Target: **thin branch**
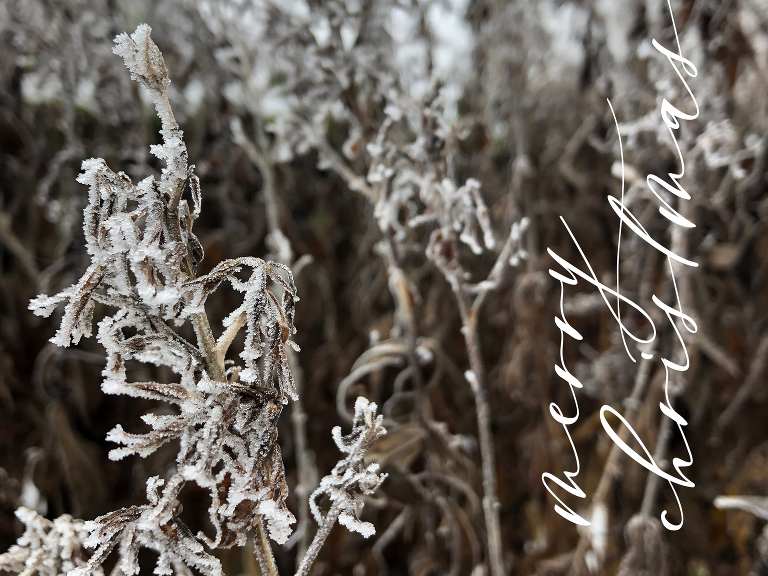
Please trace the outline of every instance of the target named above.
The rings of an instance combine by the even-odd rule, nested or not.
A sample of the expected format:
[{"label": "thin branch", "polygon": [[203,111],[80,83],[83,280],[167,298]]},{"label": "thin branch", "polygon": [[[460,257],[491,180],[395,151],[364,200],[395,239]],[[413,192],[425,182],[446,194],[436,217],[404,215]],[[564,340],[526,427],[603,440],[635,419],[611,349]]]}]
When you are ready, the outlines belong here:
[{"label": "thin branch", "polygon": [[258,545],[254,547],[261,568],[262,576],[279,576],[279,574],[272,551],[272,549],[261,516],[257,516],[255,523]]},{"label": "thin branch", "polygon": [[243,312],[228,326],[216,342],[215,347],[215,354],[217,359],[217,363],[223,366],[225,357],[229,347],[239,332],[242,327],[246,325],[247,320],[247,316],[245,312]]},{"label": "thin branch", "polygon": [[201,312],[193,314],[193,323],[200,347],[204,350],[206,365],[212,379],[219,382],[227,382],[223,364],[219,359],[215,340],[213,336],[207,316],[205,312]]},{"label": "thin branch", "polygon": [[293,428],[296,456],[298,481],[295,490],[299,502],[298,521],[296,530],[299,535],[299,540],[297,552],[297,569],[299,559],[304,557],[310,545],[310,514],[309,497],[317,483],[317,474],[313,455],[309,447],[306,429],[307,416],[303,408],[303,374],[295,351],[287,348],[287,354],[290,367],[293,374],[297,397],[292,404],[291,417]]},{"label": "thin branch", "polygon": [[307,576],[311,567],[315,560],[322,546],[329,535],[333,527],[341,512],[341,507],[335,502],[325,516],[314,537],[294,576]]},{"label": "thin branch", "polygon": [[328,161],[332,170],[344,179],[351,190],[361,193],[365,197],[374,204],[378,201],[377,195],[371,187],[366,183],[365,179],[357,175],[353,170],[348,167],[346,163],[336,151],[326,142],[324,138],[319,138],[319,143],[318,148]]},{"label": "thin branch", "polygon": [[[592,500],[592,509],[597,505],[604,504],[608,501],[615,480],[621,471],[621,461],[624,454],[618,444],[614,443],[604,466]],[[644,394],[651,375],[652,360],[641,356],[640,363],[632,391],[626,402],[626,409],[624,415],[625,420],[633,427],[641,404],[640,400]],[[620,439],[626,443],[629,436],[629,430],[622,423],[618,433]]]},{"label": "thin branch", "polygon": [[254,142],[246,136],[239,118],[235,117],[230,123],[234,142],[243,149],[250,160],[255,164],[259,171],[263,180],[263,191],[265,203],[268,228],[271,234],[280,229],[278,216],[276,196],[274,186],[274,179],[271,155],[264,153],[258,149]]}]

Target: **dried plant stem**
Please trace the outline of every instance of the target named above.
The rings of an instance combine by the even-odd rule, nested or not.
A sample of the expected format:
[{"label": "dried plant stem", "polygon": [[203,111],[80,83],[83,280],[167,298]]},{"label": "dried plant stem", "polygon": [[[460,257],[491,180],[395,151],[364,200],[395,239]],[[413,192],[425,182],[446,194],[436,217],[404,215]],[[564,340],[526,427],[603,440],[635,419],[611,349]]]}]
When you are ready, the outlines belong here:
[{"label": "dried plant stem", "polygon": [[[164,140],[169,140],[172,134],[182,140],[182,132],[175,118],[165,87],[158,87],[151,89],[153,100],[162,126],[161,130]],[[168,173],[173,174],[172,181],[172,188],[168,205],[168,214],[177,214],[184,187],[185,179],[178,176],[178,174],[186,174],[188,170],[186,148],[182,156],[169,160]],[[169,227],[173,236],[179,234],[179,224],[178,219],[170,219],[173,225]],[[180,235],[172,239],[176,240],[180,239]]]},{"label": "dried plant stem", "polygon": [[[217,381],[226,382],[226,375],[223,364],[223,358],[219,358],[216,345],[206,313],[202,311],[193,315],[193,323],[199,342],[205,354],[206,364],[211,377]],[[154,91],[154,101],[157,111],[162,123],[162,132],[176,133],[180,134],[180,129],[176,121],[168,98],[167,91],[163,88]],[[168,214],[177,214],[184,185],[184,181],[175,177],[172,195],[168,203]],[[170,220],[169,232],[172,238],[176,241],[181,240],[180,220],[176,218]],[[185,261],[186,267],[190,277],[194,276],[191,266]],[[182,171],[187,172],[186,153],[182,156],[184,165]]]},{"label": "dried plant stem", "polygon": [[[223,352],[221,354],[214,339],[206,313],[201,311],[193,316],[194,326],[201,346],[205,353],[206,366],[208,367],[211,377],[218,381],[223,382],[227,381],[223,363],[223,357],[227,347],[222,346]],[[262,571],[265,576],[279,576],[270,543],[264,527],[262,517],[258,516],[256,522],[257,538],[255,544],[256,551]]]},{"label": "dried plant stem", "polygon": [[310,514],[309,497],[316,484],[314,463],[309,450],[306,428],[307,416],[303,409],[302,399],[303,391],[303,377],[296,353],[291,349],[287,349],[287,353],[290,366],[293,374],[297,397],[292,404],[291,417],[295,444],[298,481],[295,490],[299,503],[297,530],[299,537],[297,552],[297,569],[299,560],[305,556],[310,544]]},{"label": "dried plant stem", "polygon": [[340,506],[335,502],[325,516],[314,537],[296,572],[295,576],[307,576],[307,575],[323,544],[329,535],[341,511]]},{"label": "dried plant stem", "polygon": [[384,575],[388,574],[388,569],[383,554],[384,549],[393,541],[397,535],[411,518],[412,510],[410,506],[404,508],[379,537],[372,548],[372,552],[379,566],[380,574]]},{"label": "dried plant stem", "polygon": [[219,339],[216,342],[215,347],[215,351],[217,362],[223,367],[226,353],[232,342],[242,327],[246,325],[247,318],[246,314],[242,312],[226,329]]},{"label": "dried plant stem", "polygon": [[279,576],[277,568],[267,534],[261,516],[258,516],[255,524],[257,535],[254,548],[256,553],[263,576]]},{"label": "dried plant stem", "polygon": [[[389,279],[389,287],[395,303],[396,311],[396,320],[404,334],[407,346],[408,371],[417,394],[418,410],[417,417],[420,424],[426,428],[432,420],[432,409],[424,385],[421,369],[419,365],[417,351],[417,326],[414,316],[413,299],[405,273],[399,265],[395,257],[395,251],[391,238],[380,243],[379,248],[387,264]],[[431,548],[434,544],[433,535],[436,529],[436,524],[433,512],[433,505],[440,506],[435,497],[437,490],[433,472],[434,462],[434,457],[426,457],[425,464],[427,474],[426,483],[426,488],[423,493],[425,503],[429,505],[425,514],[426,536]],[[434,446],[428,440],[428,451],[435,455]]]},{"label": "dried plant stem", "polygon": [[[193,324],[200,344],[205,354],[206,364],[211,377],[217,381],[225,382],[226,378],[223,363],[219,361],[216,351],[216,342],[213,336],[206,313],[202,311],[193,315]],[[178,136],[181,141],[181,131],[173,113],[165,86],[157,81],[150,89],[156,109],[162,125],[163,140],[170,140],[170,135]],[[168,160],[167,174],[174,174],[171,193],[168,203],[167,215],[178,214],[179,206],[185,180],[179,177],[178,174],[188,174],[186,148],[182,155]],[[180,219],[168,217],[169,231],[171,238],[178,243],[181,239]],[[194,277],[194,273],[188,261],[185,260],[185,267],[190,278]]]},{"label": "dried plant stem", "polygon": [[[207,316],[204,311],[193,315],[194,326],[200,343],[205,353],[206,364],[212,378],[220,382],[227,382],[223,361],[224,353],[220,354],[213,336]],[[256,522],[257,537],[255,547],[264,576],[279,576],[270,543],[264,527],[262,517],[258,516]]]},{"label": "dried plant stem", "polygon": [[279,222],[276,197],[274,187],[274,178],[271,155],[260,151],[254,142],[245,135],[239,118],[235,118],[232,123],[231,127],[233,135],[233,140],[243,149],[250,160],[258,169],[263,181],[263,187],[262,191],[265,203],[268,229],[271,233],[279,229]]},{"label": "dried plant stem", "polygon": [[324,138],[319,138],[319,148],[326,157],[332,169],[347,182],[349,188],[364,195],[370,201],[375,204],[378,200],[376,192],[366,183],[365,179],[359,176],[351,169],[337,152],[326,142]]},{"label": "dried plant stem", "polygon": [[[619,445],[614,442],[605,463],[592,499],[591,510],[601,505],[605,505],[609,499],[616,479],[621,470],[621,461],[624,454]],[[624,417],[633,428],[641,404],[640,400],[644,394],[650,379],[653,359],[641,358],[640,363],[632,391],[626,402]],[[591,533],[586,531],[581,534],[578,544],[571,557],[571,566],[569,574],[574,574],[578,572],[577,568],[583,560],[584,554],[588,551],[591,544]],[[627,442],[629,435],[629,429],[621,423],[618,433],[620,440]],[[656,349],[655,342],[649,353],[654,353]]]},{"label": "dried plant stem", "polygon": [[424,423],[425,411],[429,410],[429,404],[423,396],[423,379],[419,366],[416,348],[417,330],[416,321],[414,317],[413,300],[408,284],[406,275],[395,259],[395,252],[390,239],[380,243],[380,248],[388,267],[389,287],[394,299],[396,308],[396,317],[404,334],[408,348],[407,357],[412,370],[412,377],[417,391],[418,389],[420,407],[419,418]]},{"label": "dried plant stem", "polygon": [[198,337],[199,343],[203,350],[205,355],[206,367],[208,368],[211,378],[220,382],[226,382],[226,377],[223,364],[218,357],[216,346],[216,342],[213,336],[207,316],[205,312],[200,312],[193,315],[193,324]]},{"label": "dried plant stem", "polygon": [[499,505],[496,484],[496,469],[490,411],[484,365],[477,330],[477,322],[481,308],[488,294],[500,285],[516,240],[512,232],[502,249],[490,274],[475,296],[471,306],[468,305],[469,295],[466,286],[460,282],[451,282],[458,301],[463,324],[462,329],[468,353],[472,377],[468,377],[475,399],[481,455],[483,484],[483,507],[487,531],[489,562],[492,576],[502,576],[504,572],[502,553]]},{"label": "dried plant stem", "polygon": [[466,306],[461,306],[464,322],[463,331],[469,357],[470,371],[468,378],[475,400],[481,456],[484,495],[482,501],[487,533],[489,561],[491,576],[503,576],[504,572],[502,557],[501,537],[498,499],[496,493],[496,471],[490,412],[485,383],[484,367],[476,327],[477,314],[475,308],[465,317]]}]

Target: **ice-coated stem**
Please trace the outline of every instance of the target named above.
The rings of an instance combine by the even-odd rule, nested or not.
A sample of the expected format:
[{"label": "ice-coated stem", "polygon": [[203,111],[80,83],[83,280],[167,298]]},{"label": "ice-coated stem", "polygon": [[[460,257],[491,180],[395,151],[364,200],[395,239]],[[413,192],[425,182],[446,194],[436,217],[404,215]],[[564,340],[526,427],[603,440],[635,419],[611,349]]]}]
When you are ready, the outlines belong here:
[{"label": "ice-coated stem", "polygon": [[255,524],[257,535],[255,550],[263,576],[279,576],[272,550],[261,516],[258,516]]},{"label": "ice-coated stem", "polygon": [[334,503],[324,518],[323,522],[319,527],[294,576],[307,576],[312,565],[325,541],[329,535],[333,527],[341,512],[341,508],[338,503]]}]

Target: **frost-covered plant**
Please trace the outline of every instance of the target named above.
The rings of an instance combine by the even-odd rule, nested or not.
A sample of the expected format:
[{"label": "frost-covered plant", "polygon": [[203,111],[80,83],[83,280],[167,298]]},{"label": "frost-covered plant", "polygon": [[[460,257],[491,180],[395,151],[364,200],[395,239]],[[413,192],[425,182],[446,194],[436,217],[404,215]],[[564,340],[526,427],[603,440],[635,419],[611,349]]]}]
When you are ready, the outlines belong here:
[{"label": "frost-covered plant", "polygon": [[[378,475],[378,464],[365,465],[363,461],[365,454],[376,440],[386,432],[382,425],[383,416],[376,416],[376,404],[368,402],[365,398],[359,397],[355,404],[355,415],[353,423],[353,432],[345,436],[341,436],[341,428],[337,426],[333,430],[333,437],[338,448],[349,456],[337,463],[331,474],[325,477],[310,498],[311,511],[320,525],[337,515],[343,525],[366,536],[372,535],[375,531],[372,524],[359,520],[358,511],[362,506],[361,494],[371,495],[384,479],[385,475]],[[331,510],[325,516],[321,512],[317,500],[325,495],[329,496],[332,503]]]},{"label": "frost-covered plant", "polygon": [[[285,348],[292,345],[294,307],[298,297],[289,267],[250,256],[221,262],[208,274],[196,277],[196,269],[204,254],[191,228],[200,211],[200,183],[188,161],[186,145],[168,100],[169,77],[162,54],[150,37],[150,27],[142,23],[132,35],[122,34],[115,39],[114,53],[122,57],[133,78],[149,91],[161,122],[162,145],[151,146],[152,153],[166,164],[158,181],[152,176],[134,184],[124,172],[114,173],[103,159],[84,160],[79,182],[89,187],[89,202],[85,212],[84,233],[91,264],[77,283],[54,296],[40,295],[29,306],[38,315],[49,316],[59,304],[65,304],[61,325],[51,342],[66,347],[92,334],[94,306],[101,303],[110,310],[99,323],[97,337],[108,353],[102,388],[104,392],[162,401],[177,406],[177,413],[147,414],[142,418],[153,430],[142,434],[128,433],[118,424],[106,438],[122,446],[111,451],[113,461],[131,455],[148,456],[169,441],[179,440],[175,471],[167,481],[154,476],[147,481],[148,504],[118,510],[71,529],[87,547],[96,549],[86,564],[82,560],[53,573],[63,573],[76,568],[78,574],[98,573],[112,549],[119,548],[119,568],[126,576],[139,573],[138,551],[142,546],[158,552],[156,574],[188,574],[191,566],[205,574],[222,574],[221,562],[205,549],[242,545],[255,527],[259,560],[264,574],[277,574],[267,535],[280,544],[288,538],[294,518],[286,506],[287,488],[277,433],[277,420],[285,403],[297,396]],[[356,511],[362,494],[370,494],[383,480],[372,467],[356,470],[370,444],[384,432],[374,405],[361,400],[353,434],[342,442],[338,429],[334,433],[340,447],[349,454],[322,485],[333,485],[334,515],[325,518],[320,532],[325,537],[338,516],[351,528],[372,534],[372,526],[359,522]],[[179,494],[188,480],[210,492],[209,517],[215,529],[214,537],[194,533],[180,520]],[[224,319],[222,334],[215,340],[205,310],[206,299],[225,281],[243,295],[243,303]],[[169,369],[178,376],[178,382],[132,381],[125,366],[129,359]],[[27,564],[52,555],[54,542],[37,544],[26,535],[18,544],[30,549]],[[241,328],[246,330],[240,365],[225,358],[229,346]],[[197,341],[191,342],[177,330],[191,321]],[[0,558],[13,571],[17,564],[10,552]],[[24,512],[37,532],[50,531],[41,524]],[[54,526],[68,522],[64,516]]]},{"label": "frost-covered plant", "polygon": [[[295,393],[283,349],[293,331],[293,313],[296,296],[290,269],[254,258],[223,261],[205,276],[195,278],[196,266],[204,254],[191,228],[200,210],[200,184],[187,160],[187,150],[168,101],[167,88],[170,82],[163,57],[149,35],[149,27],[141,24],[133,35],[118,35],[114,52],[123,58],[133,78],[150,91],[162,124],[163,143],[150,150],[166,164],[159,182],[151,176],[134,185],[125,173],[114,173],[102,159],[86,160],[78,181],[89,186],[89,204],[85,211],[84,232],[92,262],[79,282],[54,297],[40,296],[30,306],[36,313],[48,316],[59,303],[66,304],[60,328],[52,341],[63,347],[91,334],[93,309],[97,301],[115,309],[99,323],[98,339],[108,351],[103,391],[165,401],[179,406],[179,414],[143,417],[153,430],[145,434],[129,434],[118,424],[107,438],[125,446],[112,451],[111,458],[118,459],[134,453],[145,457],[170,440],[180,440],[176,473],[159,496],[154,493],[160,483],[151,481],[151,506],[122,511],[97,519],[92,528],[101,532],[102,538],[88,542],[100,547],[92,563],[101,560],[120,538],[127,575],[139,570],[129,553],[139,543],[152,543],[160,554],[159,568],[165,572],[169,558],[217,572],[221,569],[177,518],[177,498],[184,481],[191,480],[209,490],[212,501],[209,513],[217,534],[208,542],[212,547],[243,544],[248,530],[264,516],[273,539],[284,542],[294,518],[284,505],[287,492],[275,425],[282,405]],[[243,305],[224,321],[224,334],[215,342],[204,309],[205,300],[225,279],[245,295]],[[179,375],[179,383],[129,382],[124,362],[132,359],[169,368]],[[224,355],[236,332],[245,326],[244,368],[224,369]],[[168,324],[182,325],[191,319],[198,342],[189,342]],[[282,302],[267,288],[270,281],[282,288]],[[235,277],[242,268],[251,269],[247,281]],[[163,543],[160,534],[175,534]],[[192,205],[182,196],[188,188]]]},{"label": "frost-covered plant", "polygon": [[[488,294],[499,288],[507,269],[520,263],[528,255],[522,246],[522,234],[528,226],[528,217],[513,223],[504,244],[497,242],[488,211],[480,192],[480,181],[470,177],[461,185],[456,182],[454,166],[451,161],[457,125],[446,117],[444,94],[436,93],[430,98],[415,100],[404,94],[394,97],[385,109],[385,116],[374,141],[366,146],[371,159],[367,177],[375,203],[374,213],[380,231],[384,237],[382,252],[388,259],[391,287],[407,331],[414,331],[413,313],[398,284],[402,284],[402,261],[406,255],[413,252],[422,254],[437,267],[452,288],[458,307],[470,366],[465,375],[474,395],[482,464],[483,504],[488,544],[488,560],[492,576],[501,576],[504,571],[502,556],[500,522],[495,478],[496,470],[484,363],[477,328],[479,312]],[[461,257],[462,246],[470,249],[473,258],[487,252],[496,252],[496,261],[485,279],[474,283],[470,270],[477,268]],[[407,145],[400,144],[404,134],[410,136]],[[413,349],[415,335],[411,333],[411,345]]]},{"label": "frost-covered plant", "polygon": [[[83,521],[74,519],[68,515],[61,516],[52,521],[46,519],[33,510],[21,507],[16,512],[16,516],[25,526],[25,532],[5,554],[0,555],[0,570],[15,572],[30,576],[35,573],[44,576],[58,576],[86,566],[87,556],[83,548],[83,543],[88,533]],[[103,573],[99,567],[91,573],[102,575]]]},{"label": "frost-covered plant", "polygon": [[[377,405],[359,396],[355,404],[355,413],[352,432],[345,436],[341,436],[341,428],[337,426],[333,430],[333,437],[336,444],[341,451],[347,454],[346,458],[338,462],[331,474],[322,479],[319,486],[310,497],[310,508],[319,526],[317,534],[306,554],[297,572],[297,576],[307,573],[323,542],[337,520],[351,531],[355,531],[367,538],[375,533],[375,528],[371,523],[362,521],[359,516],[363,506],[362,495],[372,495],[385,479],[387,474],[378,474],[379,465],[375,463],[365,465],[364,457],[375,441],[386,433],[382,424],[383,416],[376,415]],[[326,513],[321,512],[319,501],[325,495],[330,501],[330,507]]]}]

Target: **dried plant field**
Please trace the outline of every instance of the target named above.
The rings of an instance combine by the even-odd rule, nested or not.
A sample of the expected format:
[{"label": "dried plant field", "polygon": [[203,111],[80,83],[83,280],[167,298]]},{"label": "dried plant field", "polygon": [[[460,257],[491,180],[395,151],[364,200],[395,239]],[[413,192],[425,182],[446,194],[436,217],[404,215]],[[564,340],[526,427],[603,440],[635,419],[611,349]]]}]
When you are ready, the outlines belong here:
[{"label": "dried plant field", "polygon": [[[536,575],[768,575],[768,6],[761,0],[0,0],[0,570],[27,576],[112,574],[469,576]],[[561,284],[562,259],[587,270],[574,238],[599,280],[652,314],[658,332],[651,348],[627,346],[609,305],[590,283]],[[623,416],[665,472],[692,454],[684,473],[696,486],[672,488],[619,450],[600,422],[604,405]],[[698,330],[683,333],[690,365],[671,379],[669,404],[687,422],[683,433],[658,407],[666,398],[664,358],[679,358],[680,338],[652,298],[674,304],[676,293]],[[574,470],[582,498],[553,487],[562,503],[592,523],[578,528],[558,513],[541,475]],[[676,271],[662,252],[620,223],[608,197],[621,198],[649,239],[698,264]],[[690,199],[666,186],[653,195],[645,177],[683,171],[680,181]],[[659,113],[666,100],[692,116],[670,134]],[[621,304],[626,329],[647,336],[647,324],[638,309]],[[663,56],[652,40],[695,63],[696,76]],[[583,339],[563,338],[555,318],[562,314]],[[582,387],[570,388],[557,368],[560,358]],[[576,399],[579,417],[565,431],[552,414],[574,415]]]}]

